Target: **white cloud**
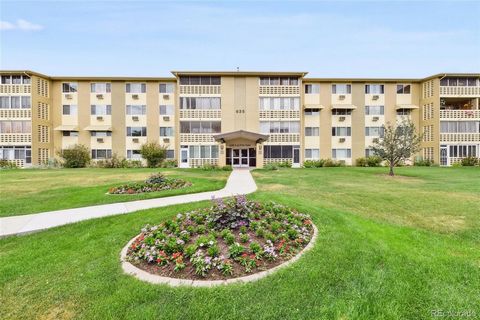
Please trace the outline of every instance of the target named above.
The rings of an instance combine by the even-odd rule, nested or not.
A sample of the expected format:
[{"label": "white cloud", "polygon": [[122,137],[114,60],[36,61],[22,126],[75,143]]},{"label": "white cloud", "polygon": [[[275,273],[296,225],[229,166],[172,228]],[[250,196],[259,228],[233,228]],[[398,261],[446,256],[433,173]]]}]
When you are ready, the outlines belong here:
[{"label": "white cloud", "polygon": [[14,23],[13,23],[6,21],[0,21],[0,30],[12,30],[31,31],[35,31],[42,30],[44,27],[42,25],[36,24],[33,23],[23,19],[19,19]]}]

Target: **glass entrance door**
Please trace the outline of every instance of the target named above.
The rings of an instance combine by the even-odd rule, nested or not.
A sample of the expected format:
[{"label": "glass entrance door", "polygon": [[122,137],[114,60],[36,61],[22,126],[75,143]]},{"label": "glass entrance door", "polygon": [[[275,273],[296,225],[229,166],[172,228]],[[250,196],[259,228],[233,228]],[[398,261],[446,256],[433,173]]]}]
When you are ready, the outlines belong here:
[{"label": "glass entrance door", "polygon": [[300,149],[298,147],[294,147],[293,150],[293,160],[292,167],[300,167]]},{"label": "glass entrance door", "polygon": [[231,151],[231,158],[232,166],[237,167],[249,167],[249,156],[250,150],[247,148],[232,148]]},{"label": "glass entrance door", "polygon": [[179,167],[182,168],[188,168],[189,166],[189,151],[188,147],[181,147],[180,154],[180,162]]}]

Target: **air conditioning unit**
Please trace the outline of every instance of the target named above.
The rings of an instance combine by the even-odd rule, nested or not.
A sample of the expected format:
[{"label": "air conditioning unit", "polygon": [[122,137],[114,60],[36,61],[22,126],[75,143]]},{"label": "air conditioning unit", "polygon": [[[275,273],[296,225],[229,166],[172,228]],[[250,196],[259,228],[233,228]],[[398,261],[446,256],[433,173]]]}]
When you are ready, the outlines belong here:
[{"label": "air conditioning unit", "polygon": [[104,121],[103,116],[98,116],[95,118],[99,121],[103,121],[103,119]]},{"label": "air conditioning unit", "polygon": [[137,138],[133,138],[132,141],[134,143],[139,143],[139,139]]},{"label": "air conditioning unit", "polygon": [[170,117],[168,116],[164,116],[163,119],[165,121],[170,121]]},{"label": "air conditioning unit", "polygon": [[342,100],[343,100],[347,97],[344,95],[339,95],[339,99]]},{"label": "air conditioning unit", "polygon": [[134,99],[139,99],[139,95],[137,94],[133,94],[132,97]]},{"label": "air conditioning unit", "polygon": [[139,117],[137,116],[132,116],[132,120],[135,121],[139,121]]},{"label": "air conditioning unit", "polygon": [[339,138],[339,142],[342,143],[343,143],[347,140],[344,138]]},{"label": "air conditioning unit", "polygon": [[170,138],[165,138],[164,137],[163,142],[168,143],[170,142]]},{"label": "air conditioning unit", "polygon": [[379,99],[379,95],[373,95],[372,99],[374,100],[378,100]]},{"label": "air conditioning unit", "polygon": [[98,143],[103,143],[104,141],[104,139],[102,138],[98,138],[96,139]]},{"label": "air conditioning unit", "polygon": [[98,94],[96,95],[97,99],[103,99],[104,98],[103,94]]},{"label": "air conditioning unit", "polygon": [[344,116],[340,116],[339,119],[339,121],[345,121],[346,119],[346,117]]},{"label": "air conditioning unit", "polygon": [[163,99],[168,100],[169,100],[170,96],[168,94],[164,94],[163,97]]},{"label": "air conditioning unit", "polygon": [[376,116],[372,118],[372,121],[378,121],[379,119],[379,117],[376,117]]},{"label": "air conditioning unit", "polygon": [[68,99],[72,99],[72,95],[70,94],[65,94],[65,98]]}]

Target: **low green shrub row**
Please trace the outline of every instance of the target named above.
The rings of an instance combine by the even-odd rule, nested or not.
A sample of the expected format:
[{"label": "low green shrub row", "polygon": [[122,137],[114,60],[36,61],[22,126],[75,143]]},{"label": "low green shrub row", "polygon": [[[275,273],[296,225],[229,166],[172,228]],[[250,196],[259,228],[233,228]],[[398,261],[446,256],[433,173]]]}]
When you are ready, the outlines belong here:
[{"label": "low green shrub row", "polygon": [[306,160],[302,165],[306,168],[310,168],[329,167],[338,167],[345,166],[344,162],[332,159],[321,159],[317,160]]},{"label": "low green shrub row", "polygon": [[370,156],[366,157],[357,158],[355,163],[357,167],[377,167],[381,166],[382,159],[378,156]]},{"label": "low green shrub row", "polygon": [[203,165],[199,167],[201,169],[207,171],[219,171],[217,170],[226,171],[231,171],[233,170],[232,166],[228,165],[220,167],[220,166],[207,163],[204,163]]}]

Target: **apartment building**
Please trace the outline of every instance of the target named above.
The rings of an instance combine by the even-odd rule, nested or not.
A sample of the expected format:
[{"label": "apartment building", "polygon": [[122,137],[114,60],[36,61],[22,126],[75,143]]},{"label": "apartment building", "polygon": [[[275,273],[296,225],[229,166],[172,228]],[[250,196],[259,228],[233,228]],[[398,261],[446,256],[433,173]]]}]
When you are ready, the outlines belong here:
[{"label": "apartment building", "polygon": [[156,141],[168,148],[167,157],[177,160],[179,167],[194,167],[208,164],[259,167],[271,162],[288,161],[298,167],[306,160],[330,158],[354,165],[355,159],[373,154],[370,146],[383,135],[382,125],[399,121],[406,117],[410,118],[423,136],[422,148],[418,156],[447,167],[468,156],[480,157],[480,74],[440,74],[421,79],[382,79],[308,78],[306,72],[204,72],[172,71],[172,77],[53,77],[26,70],[18,71],[0,71],[0,157],[14,162],[21,167],[41,164],[55,157],[57,151],[78,143],[89,146],[93,160],[109,158],[114,154],[129,159],[140,159],[139,146],[148,141]]}]

